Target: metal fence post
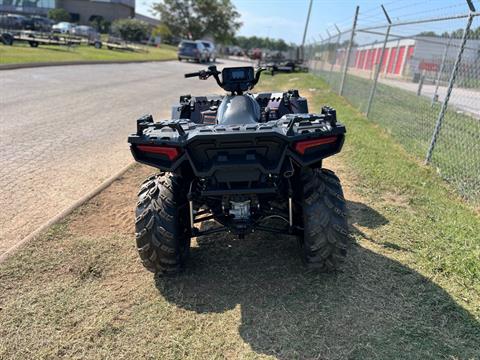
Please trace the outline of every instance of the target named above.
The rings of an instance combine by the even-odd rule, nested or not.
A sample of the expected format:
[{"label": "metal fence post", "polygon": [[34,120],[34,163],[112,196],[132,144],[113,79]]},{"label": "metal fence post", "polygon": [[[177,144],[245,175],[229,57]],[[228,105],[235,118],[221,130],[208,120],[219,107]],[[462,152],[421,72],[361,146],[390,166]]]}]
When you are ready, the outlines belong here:
[{"label": "metal fence post", "polygon": [[357,22],[359,11],[359,6],[357,6],[356,9],[352,27],[350,39],[347,50],[345,64],[343,71],[339,92],[339,95],[342,96],[343,94],[344,86],[348,68],[351,52],[352,47],[355,33]]},{"label": "metal fence post", "polygon": [[[321,38],[321,45],[324,49],[325,47],[325,41],[326,41],[319,33],[319,37]],[[322,73],[324,71],[325,63],[322,58],[321,63],[321,69]],[[322,57],[323,57],[324,50],[321,51]]]},{"label": "metal fence post", "polygon": [[388,39],[390,32],[392,23],[390,18],[383,5],[381,5],[383,11],[389,24],[386,32],[378,64],[375,71],[374,80],[369,97],[368,103],[365,116],[368,117],[370,112],[373,101],[376,91],[379,76],[383,62],[385,54],[386,44],[387,46]]},{"label": "metal fence post", "polygon": [[438,72],[436,80],[436,85],[434,93],[432,97],[431,107],[432,106],[433,107],[438,98],[438,92],[441,75],[444,69],[448,51],[450,43],[450,39],[445,47],[444,53],[442,59],[441,65]]},{"label": "metal fence post", "polygon": [[312,46],[313,46],[313,55],[311,59],[311,60],[313,67],[313,71],[314,75],[317,75],[317,65],[316,56],[318,44],[318,43],[315,39],[315,41]]},{"label": "metal fence post", "polygon": [[460,47],[454,66],[452,70],[446,95],[439,114],[436,123],[435,128],[431,140],[429,148],[426,155],[425,164],[430,163],[431,159],[436,143],[443,121],[446,111],[448,107],[448,104],[460,63],[461,63],[463,53],[470,30],[475,14],[475,9],[471,1],[472,0],[466,0],[470,9],[470,13],[464,30]]},{"label": "metal fence post", "polygon": [[334,67],[336,65],[337,59],[337,51],[338,47],[341,37],[341,33],[337,26],[335,25],[336,28],[338,33],[337,38],[335,45],[335,56],[334,61],[331,66],[330,71],[330,73],[333,73]]},{"label": "metal fence post", "polygon": [[[333,77],[333,71],[337,62],[337,53],[338,45],[340,41],[340,35],[337,35],[337,40],[333,48],[333,57],[332,62],[330,65],[330,67],[328,75],[328,81],[331,85],[334,78]],[[332,39],[328,39],[327,48],[327,65],[330,60],[330,49],[329,51],[330,45],[330,40]]]}]

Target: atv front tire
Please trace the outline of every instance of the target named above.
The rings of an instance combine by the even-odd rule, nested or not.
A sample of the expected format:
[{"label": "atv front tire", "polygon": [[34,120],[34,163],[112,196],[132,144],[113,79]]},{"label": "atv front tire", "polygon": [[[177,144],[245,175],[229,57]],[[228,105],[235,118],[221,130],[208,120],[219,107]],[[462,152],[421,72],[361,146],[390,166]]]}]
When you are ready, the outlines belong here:
[{"label": "atv front tire", "polygon": [[302,173],[303,195],[302,200],[303,222],[304,231],[300,241],[300,245],[302,258],[307,267],[323,272],[330,272],[336,270],[345,256],[348,238],[348,227],[346,213],[346,205],[340,181],[333,171],[325,169],[308,169]]},{"label": "atv front tire", "polygon": [[156,174],[146,179],[141,187],[137,204],[135,225],[136,231],[136,241],[139,254],[145,268],[157,274],[175,274],[183,270],[189,254],[190,242],[190,234],[188,230],[188,204],[181,178],[171,174]]}]

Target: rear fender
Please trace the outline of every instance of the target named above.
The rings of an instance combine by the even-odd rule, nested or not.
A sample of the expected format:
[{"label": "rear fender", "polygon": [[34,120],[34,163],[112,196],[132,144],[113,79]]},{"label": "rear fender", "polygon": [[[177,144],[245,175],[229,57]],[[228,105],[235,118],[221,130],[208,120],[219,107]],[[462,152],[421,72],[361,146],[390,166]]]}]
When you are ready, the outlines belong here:
[{"label": "rear fender", "polygon": [[237,125],[200,125],[184,120],[179,120],[156,123],[148,116],[140,119],[137,123],[137,133],[130,136],[131,151],[136,161],[159,168],[164,171],[175,172],[182,168],[189,168],[196,177],[217,177],[221,179],[236,177],[245,181],[256,181],[261,175],[280,174],[286,160],[292,159],[299,167],[319,167],[322,160],[339,152],[342,148],[345,136],[345,127],[339,123],[327,123],[323,115],[305,115],[264,123]]}]

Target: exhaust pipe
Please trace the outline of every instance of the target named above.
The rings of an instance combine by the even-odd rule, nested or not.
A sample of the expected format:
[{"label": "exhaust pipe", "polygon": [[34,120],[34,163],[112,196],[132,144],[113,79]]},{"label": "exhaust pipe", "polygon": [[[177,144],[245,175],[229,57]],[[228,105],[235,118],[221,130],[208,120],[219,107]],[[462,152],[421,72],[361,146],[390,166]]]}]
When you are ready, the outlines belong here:
[{"label": "exhaust pipe", "polygon": [[291,158],[290,160],[289,158],[287,162],[285,162],[283,169],[283,175],[285,178],[289,178],[293,176],[294,174],[294,169]]},{"label": "exhaust pipe", "polygon": [[290,230],[293,226],[293,210],[292,201],[292,197],[290,197],[288,198],[289,214],[289,224]]}]

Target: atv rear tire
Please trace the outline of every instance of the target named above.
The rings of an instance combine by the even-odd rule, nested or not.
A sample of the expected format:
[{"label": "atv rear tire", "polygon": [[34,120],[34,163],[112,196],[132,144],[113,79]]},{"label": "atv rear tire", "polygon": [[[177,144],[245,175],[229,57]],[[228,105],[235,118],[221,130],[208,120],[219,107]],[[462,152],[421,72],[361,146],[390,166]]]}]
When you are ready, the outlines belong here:
[{"label": "atv rear tire", "polygon": [[333,171],[325,169],[308,169],[302,173],[303,193],[302,201],[303,221],[304,228],[303,236],[300,240],[300,246],[303,259],[307,267],[324,272],[330,272],[336,270],[345,256],[348,238],[348,227],[346,213],[346,205],[340,181]]},{"label": "atv rear tire", "polygon": [[175,274],[183,270],[189,254],[190,242],[190,234],[188,230],[188,203],[185,190],[180,177],[170,174],[156,174],[146,179],[139,190],[139,198],[136,209],[136,218],[135,223],[137,248],[144,267],[150,271],[159,274]]}]

